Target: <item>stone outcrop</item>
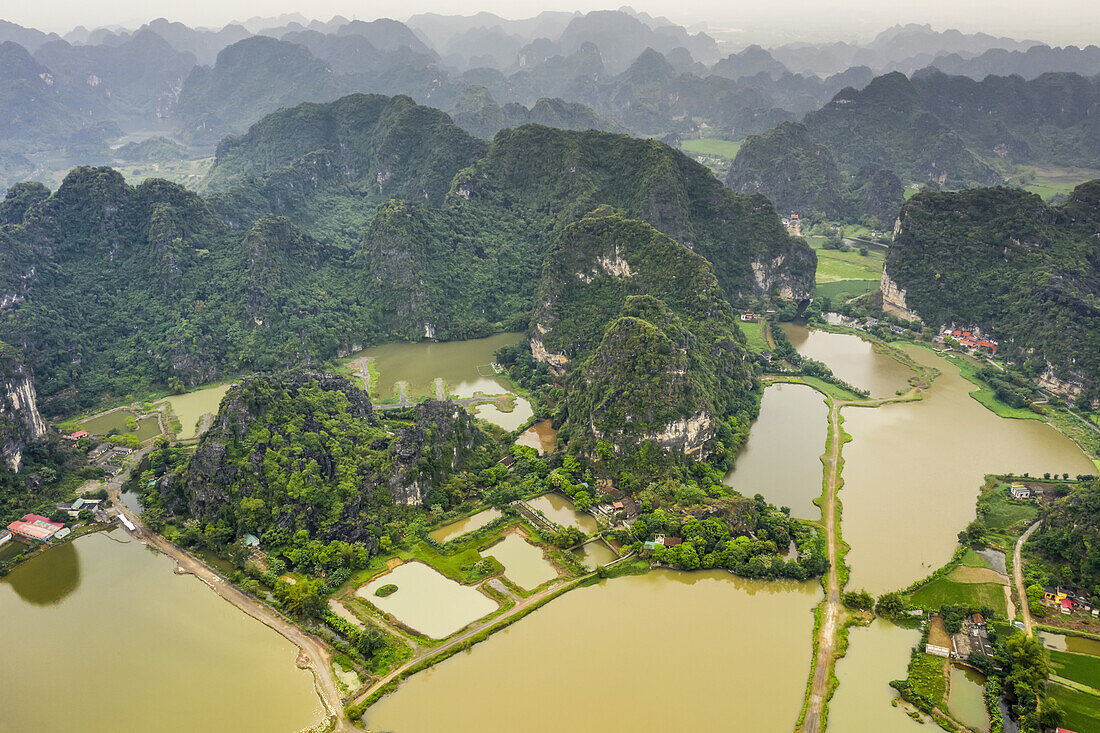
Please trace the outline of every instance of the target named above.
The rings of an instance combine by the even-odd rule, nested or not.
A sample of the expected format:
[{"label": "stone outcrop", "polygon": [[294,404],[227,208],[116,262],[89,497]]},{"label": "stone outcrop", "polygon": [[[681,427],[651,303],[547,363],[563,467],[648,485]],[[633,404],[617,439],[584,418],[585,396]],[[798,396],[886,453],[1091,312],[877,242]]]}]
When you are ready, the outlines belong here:
[{"label": "stone outcrop", "polygon": [[0,460],[13,471],[18,471],[22,464],[22,458],[27,444],[43,437],[48,429],[38,410],[33,382],[30,374],[12,348],[0,342]]},{"label": "stone outcrop", "polygon": [[447,474],[461,470],[477,442],[477,431],[470,416],[463,407],[449,400],[443,401],[430,399],[416,405],[416,418],[412,426],[400,433],[390,446],[393,462],[387,484],[395,503],[407,505],[422,505],[431,487],[442,482]]},{"label": "stone outcrop", "polygon": [[880,282],[880,292],[882,296],[882,306],[884,311],[891,314],[910,321],[920,320],[919,315],[909,307],[906,301],[906,290],[900,287],[890,276],[884,267]]}]

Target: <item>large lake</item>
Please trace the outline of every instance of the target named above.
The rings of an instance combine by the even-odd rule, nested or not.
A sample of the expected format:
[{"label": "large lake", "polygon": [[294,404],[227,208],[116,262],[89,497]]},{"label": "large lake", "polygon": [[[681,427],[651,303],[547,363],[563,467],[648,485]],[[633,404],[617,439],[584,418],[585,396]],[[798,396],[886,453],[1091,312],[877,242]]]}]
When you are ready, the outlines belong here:
[{"label": "large lake", "polygon": [[193,577],[173,575],[173,561],[118,533],[96,534],[51,549],[18,567],[0,583],[0,644],[4,658],[0,673],[0,729],[15,731],[111,733],[148,728],[171,733],[191,733],[198,730],[267,733],[296,732],[319,721],[325,713],[314,689],[312,673],[295,667],[298,649],[280,635],[237,610]]}]

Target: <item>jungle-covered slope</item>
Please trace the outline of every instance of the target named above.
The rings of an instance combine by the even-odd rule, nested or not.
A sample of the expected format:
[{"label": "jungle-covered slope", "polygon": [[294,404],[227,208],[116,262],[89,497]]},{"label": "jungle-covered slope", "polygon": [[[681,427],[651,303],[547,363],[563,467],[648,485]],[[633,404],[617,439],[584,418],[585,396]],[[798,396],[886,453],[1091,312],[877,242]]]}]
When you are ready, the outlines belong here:
[{"label": "jungle-covered slope", "polygon": [[1080,185],[1063,207],[1049,207],[1036,195],[1010,188],[988,188],[949,193],[921,193],[909,200],[902,210],[899,225],[885,262],[883,292],[891,292],[891,282],[905,292],[891,295],[932,325],[953,324],[979,326],[1001,339],[999,354],[1021,365],[1036,377],[1050,368],[1059,379],[1082,382],[1095,397],[1100,373],[1100,180]]}]

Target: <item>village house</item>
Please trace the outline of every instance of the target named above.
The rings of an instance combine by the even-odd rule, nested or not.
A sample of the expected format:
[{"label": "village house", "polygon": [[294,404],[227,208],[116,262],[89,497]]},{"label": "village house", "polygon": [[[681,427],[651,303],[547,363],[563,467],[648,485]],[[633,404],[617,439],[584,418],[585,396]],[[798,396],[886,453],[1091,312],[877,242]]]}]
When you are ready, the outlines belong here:
[{"label": "village house", "polygon": [[756,314],[751,312],[748,312],[741,314],[740,319],[743,322],[748,322],[755,323],[759,321],[759,316]]},{"label": "village house", "polygon": [[1010,494],[1013,499],[1022,500],[1030,500],[1032,496],[1031,488],[1021,484],[1012,484],[1010,488]]},{"label": "village house", "polygon": [[13,536],[11,532],[7,530],[0,530],[0,546],[5,544],[12,539]]},{"label": "village house", "polygon": [[66,436],[69,440],[76,441],[82,438],[89,437],[89,433],[84,430],[78,430]]}]

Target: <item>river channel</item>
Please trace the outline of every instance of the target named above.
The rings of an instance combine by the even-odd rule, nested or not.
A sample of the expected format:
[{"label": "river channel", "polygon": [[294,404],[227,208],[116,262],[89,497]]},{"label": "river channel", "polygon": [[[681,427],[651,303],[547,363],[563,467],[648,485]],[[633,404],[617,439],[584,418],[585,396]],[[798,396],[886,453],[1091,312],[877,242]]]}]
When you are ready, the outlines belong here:
[{"label": "river channel", "polygon": [[436,733],[440,731],[477,731],[483,733],[662,730],[689,731],[730,730],[789,733],[797,719],[809,666],[814,606],[821,597],[819,583],[747,581],[719,571],[694,572],[655,571],[643,576],[627,576],[571,592],[475,647],[409,679],[398,691],[369,708],[364,720],[371,730],[401,733]]},{"label": "river channel", "polygon": [[111,733],[133,729],[185,733],[201,730],[266,733],[298,731],[317,722],[324,715],[310,672],[294,667],[298,649],[270,629],[239,612],[193,578],[173,575],[171,561],[119,532],[94,534],[46,551],[16,569],[0,583],[0,647],[5,651],[0,677],[0,729],[15,731]]}]

